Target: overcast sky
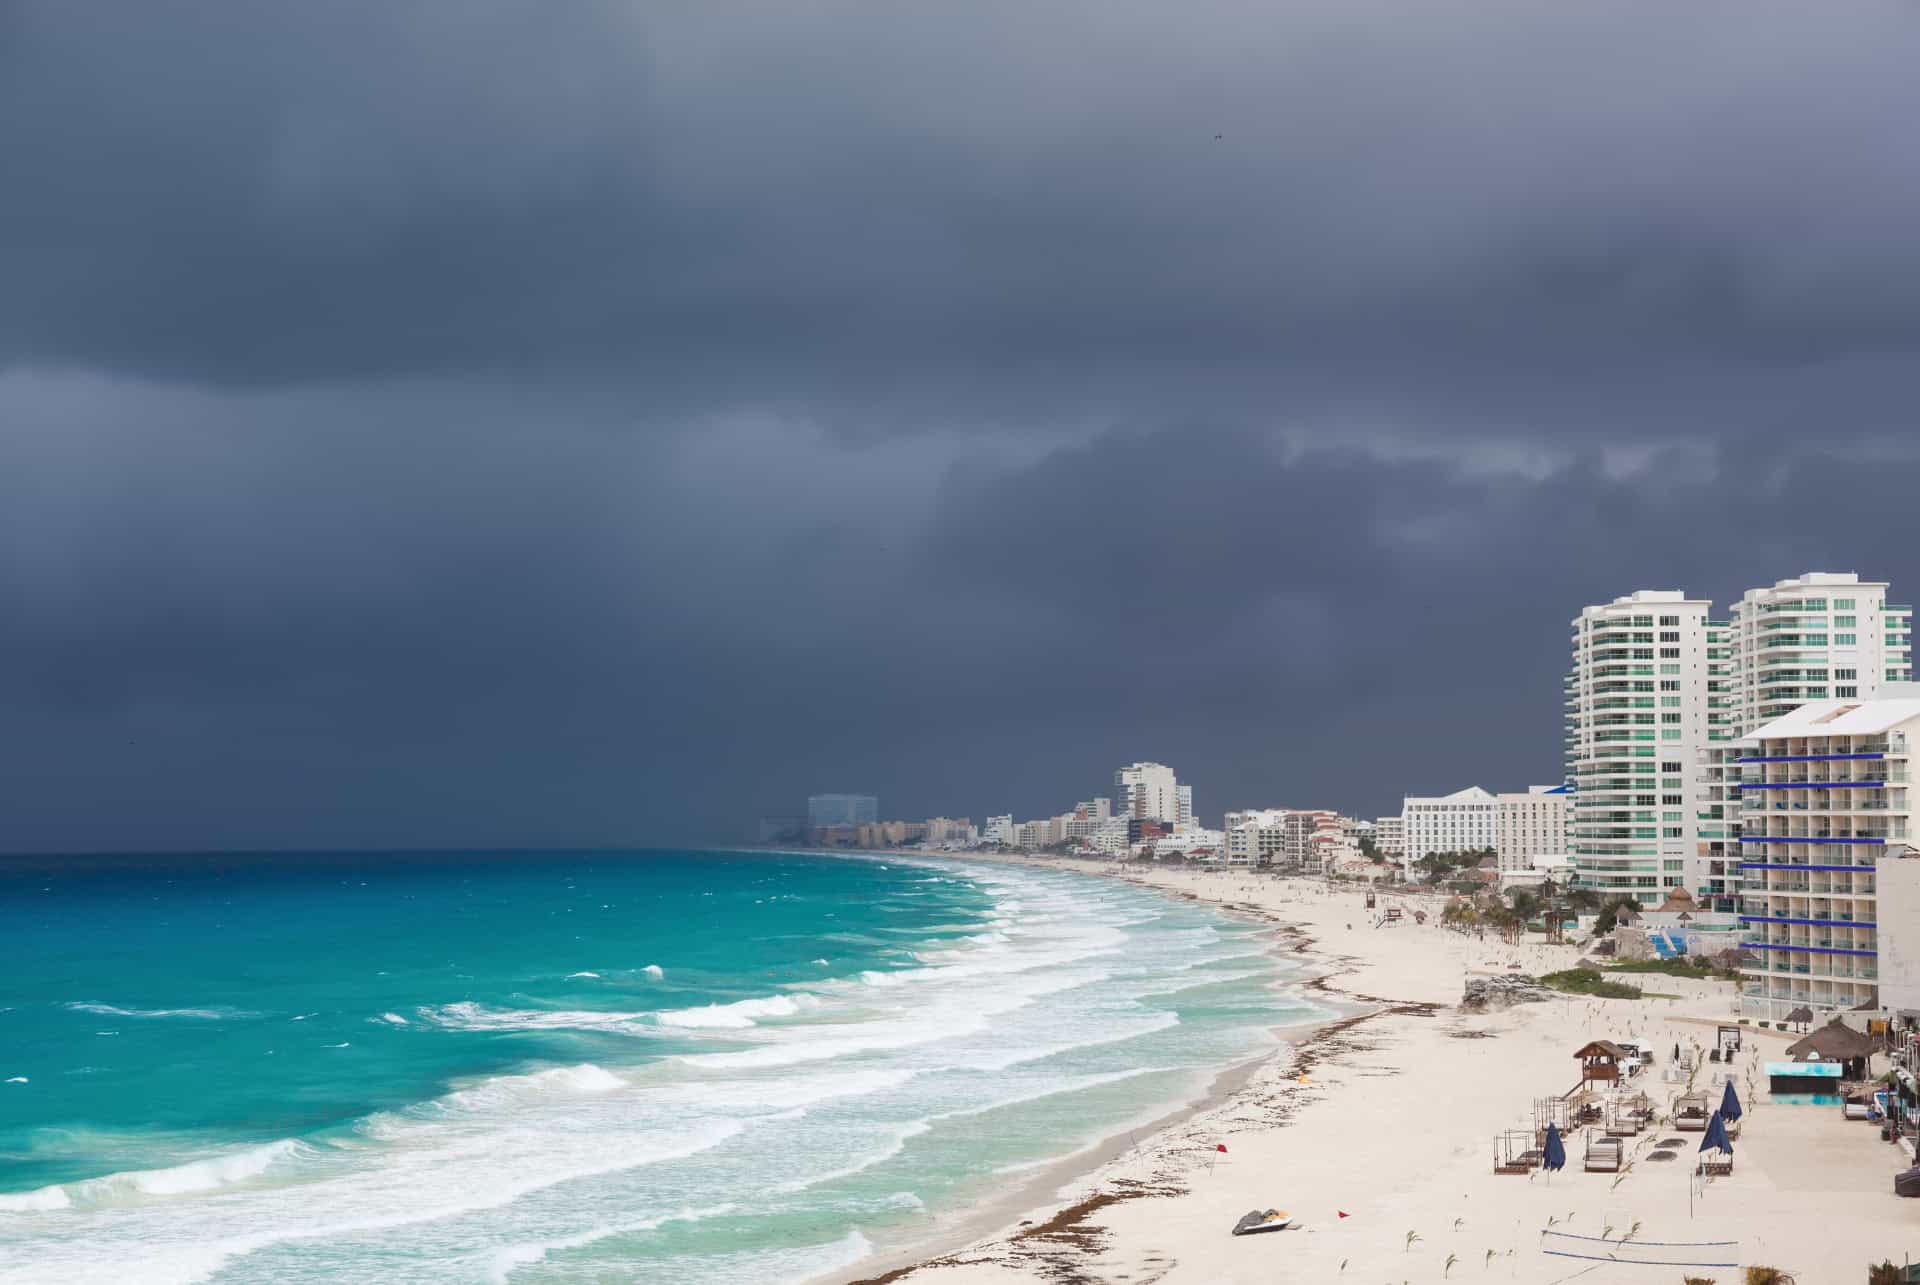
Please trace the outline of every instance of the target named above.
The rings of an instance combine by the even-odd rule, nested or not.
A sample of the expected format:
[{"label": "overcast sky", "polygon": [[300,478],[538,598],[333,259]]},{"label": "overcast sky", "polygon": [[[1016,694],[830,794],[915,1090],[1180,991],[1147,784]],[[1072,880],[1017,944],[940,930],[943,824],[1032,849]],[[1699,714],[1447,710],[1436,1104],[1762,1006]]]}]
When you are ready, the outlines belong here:
[{"label": "overcast sky", "polygon": [[1400,794],[1557,781],[1568,620],[1582,604],[1648,586],[1719,598],[1807,569],[1858,570],[1919,596],[1920,214],[1920,9],[1909,3],[1646,2],[970,3],[143,3],[0,0],[0,849],[623,843],[734,839],[817,790],[875,791],[888,815],[1050,813],[1110,788],[1114,767],[1141,757],[1173,763],[1208,821],[1240,805],[1396,811]]}]

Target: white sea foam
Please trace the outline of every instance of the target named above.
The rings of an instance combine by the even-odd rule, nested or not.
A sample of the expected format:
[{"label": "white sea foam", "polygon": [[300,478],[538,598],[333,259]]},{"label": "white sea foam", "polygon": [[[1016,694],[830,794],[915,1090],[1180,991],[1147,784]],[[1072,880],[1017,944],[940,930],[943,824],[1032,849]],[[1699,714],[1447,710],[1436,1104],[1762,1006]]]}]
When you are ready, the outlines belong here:
[{"label": "white sea foam", "polygon": [[604,1239],[654,1230],[672,1223],[694,1221],[733,1213],[738,1206],[731,1204],[722,1204],[700,1209],[685,1209],[673,1214],[629,1222],[599,1225],[585,1232],[535,1243],[514,1244],[496,1251],[491,1255],[489,1280],[504,1285],[514,1270],[541,1262],[552,1251],[582,1248]]},{"label": "white sea foam", "polygon": [[71,1010],[99,1015],[148,1019],[184,1019],[218,1021],[256,1018],[260,1014],[238,1009],[217,1007],[209,1008],[133,1009],[92,1001],[68,1002],[65,1007]]},{"label": "white sea foam", "polygon": [[16,1076],[8,1078],[5,1082],[11,1084],[26,1084],[30,1082],[29,1077],[23,1076]]},{"label": "white sea foam", "polygon": [[331,1044],[322,1046],[331,1049],[337,1049],[350,1047],[350,1042],[343,1041],[335,1044]]},{"label": "white sea foam", "polygon": [[567,975],[566,980],[582,978],[600,980],[600,973],[589,971],[578,971]]},{"label": "white sea foam", "polygon": [[375,1019],[368,1020],[382,1022],[394,1025],[409,1025],[408,1019],[392,1012],[385,1012]]},{"label": "white sea foam", "polygon": [[73,1208],[98,1208],[124,1205],[152,1198],[190,1195],[227,1187],[259,1177],[275,1164],[311,1150],[306,1144],[290,1138],[256,1147],[217,1155],[161,1169],[127,1171],[0,1197],[0,1211],[46,1211]]},{"label": "white sea foam", "polygon": [[572,1066],[554,1067],[530,1073],[490,1077],[442,1096],[436,1103],[444,1110],[483,1111],[522,1105],[527,1099],[560,1094],[598,1094],[629,1087],[627,1081],[595,1064],[586,1063]]},{"label": "white sea foam", "polygon": [[641,971],[647,975],[655,979],[659,979],[664,977],[664,970],[659,964],[648,964]]},{"label": "white sea foam", "polygon": [[634,1024],[651,1015],[642,1011],[496,1009],[469,1001],[462,1001],[438,1006],[423,1006],[416,1013],[423,1022],[448,1029],[478,1031],[506,1031],[624,1029],[632,1032]]},{"label": "white sea foam", "polygon": [[794,994],[744,1000],[726,1004],[715,1004],[679,1010],[664,1011],[654,1015],[654,1021],[663,1026],[693,1029],[745,1029],[756,1025],[759,1020],[793,1016],[819,1008],[822,1002],[818,996],[802,992]]}]

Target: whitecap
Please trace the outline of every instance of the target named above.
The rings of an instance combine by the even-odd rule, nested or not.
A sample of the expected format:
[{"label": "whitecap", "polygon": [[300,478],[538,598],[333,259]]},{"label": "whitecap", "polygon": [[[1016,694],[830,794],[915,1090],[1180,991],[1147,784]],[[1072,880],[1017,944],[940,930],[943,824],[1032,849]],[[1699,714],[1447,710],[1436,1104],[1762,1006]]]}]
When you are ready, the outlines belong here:
[{"label": "whitecap", "polygon": [[825,967],[825,966],[829,966],[829,961],[824,958],[817,958],[811,961],[813,965]]},{"label": "whitecap", "polygon": [[350,1042],[343,1041],[339,1043],[326,1045],[322,1047],[333,1049],[344,1048],[350,1047]]},{"label": "whitecap", "polygon": [[657,964],[648,964],[641,971],[650,977],[657,979],[664,977],[664,969]]},{"label": "whitecap", "polygon": [[600,973],[589,971],[579,971],[567,975],[566,980],[583,978],[600,980]]},{"label": "whitecap", "polygon": [[393,1025],[410,1025],[408,1019],[392,1012],[382,1013],[378,1018],[368,1020],[372,1021],[383,1022]]},{"label": "whitecap", "polygon": [[8,1079],[4,1082],[11,1084],[26,1084],[30,1082],[28,1077],[24,1076],[16,1076]]}]

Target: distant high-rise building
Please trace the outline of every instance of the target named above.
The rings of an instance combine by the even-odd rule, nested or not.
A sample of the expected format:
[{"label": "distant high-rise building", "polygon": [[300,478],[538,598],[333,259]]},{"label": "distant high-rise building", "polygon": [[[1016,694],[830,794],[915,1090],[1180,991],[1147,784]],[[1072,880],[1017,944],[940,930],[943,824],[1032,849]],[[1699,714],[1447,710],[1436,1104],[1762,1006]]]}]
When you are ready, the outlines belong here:
[{"label": "distant high-rise building", "polygon": [[1175,826],[1192,820],[1192,788],[1178,784],[1173,769],[1159,763],[1141,762],[1119,769],[1115,774],[1117,809],[1121,815],[1135,819],[1156,819]]},{"label": "distant high-rise building", "polygon": [[1404,855],[1405,850],[1403,817],[1395,815],[1376,817],[1373,839],[1376,851],[1385,858],[1398,859]]},{"label": "distant high-rise building", "polygon": [[808,797],[808,826],[815,829],[872,824],[878,821],[878,805],[876,796],[851,794],[821,794]]}]

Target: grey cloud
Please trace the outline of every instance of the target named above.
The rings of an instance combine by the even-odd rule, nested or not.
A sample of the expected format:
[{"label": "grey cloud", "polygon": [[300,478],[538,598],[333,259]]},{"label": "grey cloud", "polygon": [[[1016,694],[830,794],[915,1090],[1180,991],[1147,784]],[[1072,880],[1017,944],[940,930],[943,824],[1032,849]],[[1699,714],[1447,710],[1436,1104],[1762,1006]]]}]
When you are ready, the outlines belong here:
[{"label": "grey cloud", "polygon": [[1357,3],[1027,6],[370,4],[261,8],[178,0],[118,10],[18,0],[0,9],[0,713],[0,847],[609,842],[729,838],[812,789],[874,788],[895,813],[1054,809],[1101,787],[1116,761],[1159,756],[1196,781],[1203,809],[1281,801],[1385,809],[1402,790],[1552,777],[1567,619],[1583,603],[1649,584],[1715,595],[1814,567],[1912,580],[1904,513],[1920,298],[1910,264],[1920,185],[1908,155],[1920,27],[1892,3],[1834,18],[1790,4]]}]

